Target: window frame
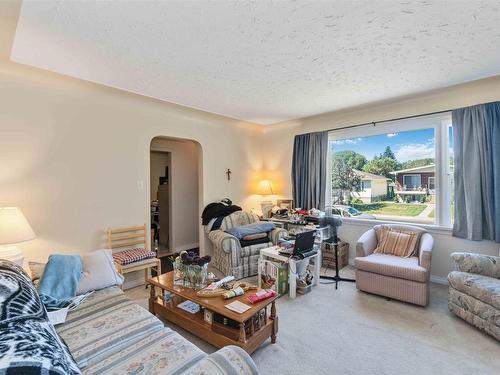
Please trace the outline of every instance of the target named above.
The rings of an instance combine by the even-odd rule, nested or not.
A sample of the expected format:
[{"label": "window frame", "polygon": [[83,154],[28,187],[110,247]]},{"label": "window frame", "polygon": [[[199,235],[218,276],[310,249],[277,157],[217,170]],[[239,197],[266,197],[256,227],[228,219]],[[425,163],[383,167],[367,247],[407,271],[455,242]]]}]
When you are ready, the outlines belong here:
[{"label": "window frame", "polygon": [[416,185],[418,186],[413,185],[411,185],[411,188],[422,186],[422,178],[421,174],[418,174],[415,173],[411,174],[403,174],[403,185],[408,186],[405,182],[405,177],[419,177],[420,181],[420,184]]},{"label": "window frame", "polygon": [[414,224],[422,227],[442,229],[448,231],[452,228],[451,211],[451,200],[452,194],[450,180],[452,174],[450,170],[449,161],[450,152],[449,147],[449,129],[452,120],[451,111],[437,114],[411,117],[402,120],[386,121],[373,124],[346,129],[333,130],[329,131],[329,140],[327,169],[327,198],[326,196],[327,207],[331,205],[331,169],[330,162],[332,150],[331,143],[332,141],[366,137],[397,132],[415,131],[429,129],[434,129],[434,149],[435,171],[434,177],[435,195],[435,218],[434,223],[420,223],[409,220],[394,220],[362,219],[351,217],[346,221],[350,222],[369,223],[375,224],[388,223],[394,222],[405,224]]}]

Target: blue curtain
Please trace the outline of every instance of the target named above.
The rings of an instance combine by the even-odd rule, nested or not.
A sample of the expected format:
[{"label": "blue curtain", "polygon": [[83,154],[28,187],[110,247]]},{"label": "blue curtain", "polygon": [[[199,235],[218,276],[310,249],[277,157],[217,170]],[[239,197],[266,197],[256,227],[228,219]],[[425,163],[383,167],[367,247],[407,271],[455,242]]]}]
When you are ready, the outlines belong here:
[{"label": "blue curtain", "polygon": [[455,195],[454,199],[455,207],[453,235],[462,238],[473,240],[479,240],[486,239],[500,242],[500,102],[494,102],[455,110],[452,111],[453,134],[455,163],[454,170]]},{"label": "blue curtain", "polygon": [[306,209],[317,208],[321,210],[325,209],[327,167],[328,145],[328,132],[319,132],[300,135],[295,136],[293,152],[292,167],[292,181],[293,197],[295,206]]}]

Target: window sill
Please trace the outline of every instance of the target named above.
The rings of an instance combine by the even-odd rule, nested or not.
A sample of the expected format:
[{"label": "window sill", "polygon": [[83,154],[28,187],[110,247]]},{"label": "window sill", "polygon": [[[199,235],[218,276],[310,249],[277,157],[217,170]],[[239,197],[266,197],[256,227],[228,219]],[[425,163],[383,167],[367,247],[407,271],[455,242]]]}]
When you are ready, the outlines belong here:
[{"label": "window sill", "polygon": [[385,224],[411,225],[412,225],[424,228],[430,233],[434,234],[438,234],[451,235],[452,231],[452,227],[445,227],[432,224],[428,224],[416,223],[409,221],[394,221],[367,219],[345,218],[341,218],[344,224],[360,226],[367,227],[372,227],[376,225]]}]

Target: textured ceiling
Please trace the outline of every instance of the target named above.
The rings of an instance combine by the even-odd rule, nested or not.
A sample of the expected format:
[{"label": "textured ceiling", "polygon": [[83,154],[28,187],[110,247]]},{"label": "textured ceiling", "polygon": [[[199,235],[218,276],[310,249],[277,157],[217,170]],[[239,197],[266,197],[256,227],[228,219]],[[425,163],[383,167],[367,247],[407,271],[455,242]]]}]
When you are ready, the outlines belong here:
[{"label": "textured ceiling", "polygon": [[500,74],[500,1],[402,1],[380,0],[340,1],[208,1],[116,1],[112,2],[24,1],[11,56],[15,61],[199,109],[257,123],[268,124],[307,116]]}]

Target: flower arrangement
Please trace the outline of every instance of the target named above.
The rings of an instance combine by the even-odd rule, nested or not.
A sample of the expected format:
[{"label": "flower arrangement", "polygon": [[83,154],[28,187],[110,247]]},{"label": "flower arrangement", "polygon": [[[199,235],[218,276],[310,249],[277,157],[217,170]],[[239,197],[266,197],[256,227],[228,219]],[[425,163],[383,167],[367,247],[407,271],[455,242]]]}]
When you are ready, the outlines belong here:
[{"label": "flower arrangement", "polygon": [[208,255],[201,257],[193,252],[182,251],[175,259],[173,263],[174,269],[174,283],[177,285],[181,285],[187,287],[191,287],[195,289],[201,289],[207,286],[208,264],[212,258]]}]

